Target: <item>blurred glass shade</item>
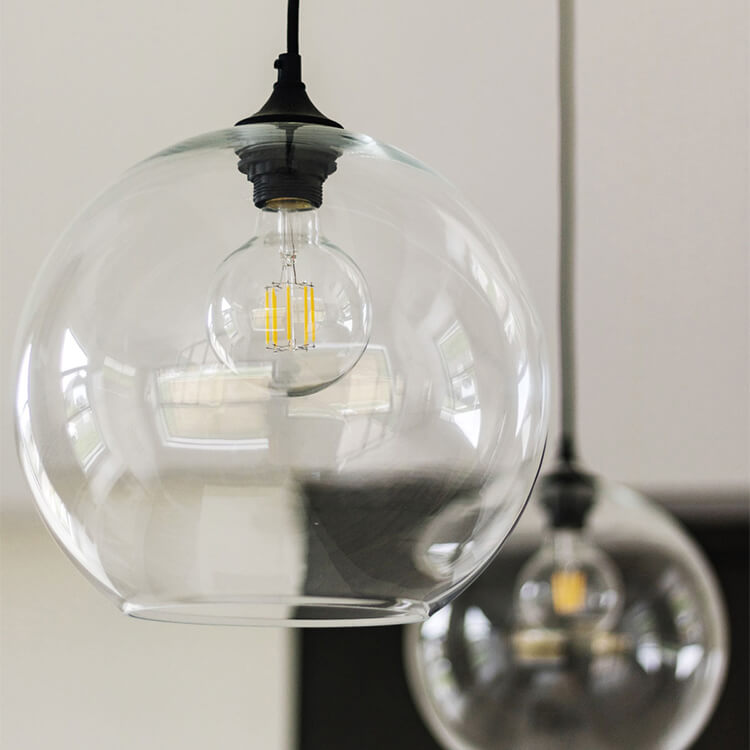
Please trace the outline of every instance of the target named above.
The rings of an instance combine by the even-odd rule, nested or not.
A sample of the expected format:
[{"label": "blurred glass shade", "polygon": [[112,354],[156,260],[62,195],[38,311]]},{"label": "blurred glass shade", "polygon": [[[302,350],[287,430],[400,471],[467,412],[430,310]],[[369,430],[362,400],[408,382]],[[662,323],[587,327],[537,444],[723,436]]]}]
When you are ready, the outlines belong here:
[{"label": "blurred glass shade", "polygon": [[[274,125],[250,125],[201,136],[167,150],[132,168],[72,224],[43,268],[27,306],[17,349],[16,423],[20,458],[45,523],[76,564],[129,615],[173,621],[334,625],[418,621],[452,598],[487,562],[513,526],[526,501],[541,460],[547,425],[547,372],[540,328],[504,249],[450,185],[400,151],[344,130],[306,125],[295,129],[295,140],[337,153],[337,170],[325,183],[323,204],[315,216],[316,248],[345,247],[348,260],[327,265],[318,277],[312,250],[303,280],[324,281],[321,300],[336,298],[338,322],[351,336],[340,345],[334,367],[326,365],[325,350],[286,352],[289,363],[314,353],[321,368],[293,396],[274,386],[277,353],[256,346],[239,365],[217,356],[224,325],[229,337],[239,324],[230,316],[209,320],[210,300],[243,293],[225,260],[238,248],[262,246],[252,236],[259,212],[252,206],[252,187],[237,169],[237,152],[251,145],[285,143],[286,131]],[[274,279],[253,277],[253,262],[242,262],[250,290],[263,290]],[[268,268],[278,269],[278,248]],[[342,281],[336,268],[352,269]],[[350,308],[365,299],[367,311]]]},{"label": "blurred glass shade", "polygon": [[[405,637],[405,660],[409,682],[421,714],[442,745],[449,750],[556,750],[630,750],[637,748],[685,749],[694,741],[713,711],[723,683],[728,655],[726,620],[718,586],[702,554],[672,518],[632,490],[598,480],[595,505],[588,518],[584,556],[591,570],[608,571],[609,584],[601,574],[594,582],[598,591],[623,592],[616,620],[600,620],[600,627],[575,628],[575,617],[546,619],[530,624],[518,599],[518,588],[540,578],[539,546],[545,532],[544,516],[533,501],[496,559],[477,581],[447,607],[422,624],[408,627]],[[542,563],[548,559],[549,544],[542,548]],[[611,576],[610,563],[620,581]]]}]

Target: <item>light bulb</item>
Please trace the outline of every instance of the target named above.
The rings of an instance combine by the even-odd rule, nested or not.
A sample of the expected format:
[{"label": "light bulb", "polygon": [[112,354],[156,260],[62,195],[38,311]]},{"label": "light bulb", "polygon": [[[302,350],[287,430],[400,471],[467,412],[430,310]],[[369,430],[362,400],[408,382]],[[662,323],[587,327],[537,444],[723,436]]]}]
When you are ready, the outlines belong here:
[{"label": "light bulb", "polygon": [[255,236],[225,259],[216,271],[208,296],[207,316],[208,338],[217,357],[233,371],[253,378],[274,393],[293,396],[309,394],[326,387],[348,373],[362,356],[369,340],[371,328],[370,296],[364,278],[352,259],[320,236],[317,211],[307,202],[294,199],[281,199],[272,202],[260,212]]},{"label": "light bulb", "polygon": [[622,608],[623,594],[621,578],[613,562],[603,551],[586,540],[579,530],[567,528],[554,529],[540,548],[525,564],[518,575],[514,595],[517,624],[522,627],[557,629],[563,628],[578,632],[611,628],[616,623]]}]

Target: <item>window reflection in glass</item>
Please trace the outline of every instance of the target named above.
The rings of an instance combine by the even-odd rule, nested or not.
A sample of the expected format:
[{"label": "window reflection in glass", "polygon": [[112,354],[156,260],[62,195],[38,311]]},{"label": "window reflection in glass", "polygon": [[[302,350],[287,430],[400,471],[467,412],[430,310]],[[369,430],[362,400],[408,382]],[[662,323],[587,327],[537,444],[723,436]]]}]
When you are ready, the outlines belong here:
[{"label": "window reflection in glass", "polygon": [[97,458],[104,452],[104,446],[97,423],[91,408],[88,391],[88,356],[70,329],[66,329],[62,344],[60,363],[61,380],[66,416],[66,431],[70,439],[70,444],[79,464],[84,471],[89,471]]},{"label": "window reflection in glass", "polygon": [[442,411],[443,418],[454,423],[464,434],[466,438],[475,448],[478,444],[481,426],[481,413],[473,355],[469,338],[460,323],[456,321],[438,341],[438,348],[448,379],[450,389],[446,397]]}]

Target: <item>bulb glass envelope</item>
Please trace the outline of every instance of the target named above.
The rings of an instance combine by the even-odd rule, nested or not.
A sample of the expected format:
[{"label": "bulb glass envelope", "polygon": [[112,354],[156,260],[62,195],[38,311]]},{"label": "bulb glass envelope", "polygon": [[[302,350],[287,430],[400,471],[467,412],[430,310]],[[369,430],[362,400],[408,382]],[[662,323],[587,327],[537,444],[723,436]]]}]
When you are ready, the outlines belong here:
[{"label": "bulb glass envelope", "polygon": [[258,220],[252,237],[223,261],[216,270],[206,296],[207,323],[206,332],[214,353],[222,363],[237,374],[266,370],[270,375],[263,385],[274,395],[301,396],[323,389],[342,377],[354,367],[366,349],[371,333],[372,317],[368,284],[353,259],[320,234],[318,210],[252,210]]},{"label": "bulb glass envelope", "polygon": [[[487,562],[512,528],[527,498],[541,460],[547,426],[547,371],[541,331],[512,263],[489,229],[444,180],[396,149],[339,129],[308,125],[295,128],[294,139],[337,154],[336,171],[326,180],[319,217],[321,260],[307,264],[303,250],[296,256],[300,282],[310,283],[308,350],[289,348],[284,311],[298,300],[283,288],[267,343],[265,289],[279,281],[279,248],[269,250],[268,270],[247,276],[253,285],[244,320],[255,321],[260,344],[240,367],[227,367],[210,340],[206,314],[216,276],[234,250],[249,245],[259,212],[252,204],[252,186],[237,169],[237,153],[249,146],[286,143],[284,129],[266,124],[237,127],[188,140],[132,168],[70,226],[41,272],[28,304],[17,348],[16,422],[20,458],[45,523],[75,563],[128,614],[171,621],[311,625],[372,624],[421,620],[460,591]],[[336,321],[355,344],[335,366],[338,378],[318,389],[291,394],[273,386],[310,366],[330,372],[326,358],[339,356],[324,337]],[[335,269],[355,267],[366,285],[367,318],[351,302],[364,299],[353,280],[347,287]],[[331,260],[334,246],[345,249],[346,261]],[[273,333],[286,350],[274,351]],[[304,342],[304,311],[298,325]]]},{"label": "bulb glass envelope", "polygon": [[[726,619],[717,583],[701,553],[673,519],[631,489],[598,480],[596,503],[590,514],[581,544],[579,563],[590,571],[585,584],[589,589],[596,575],[610,581],[596,585],[600,592],[616,592],[624,600],[610,603],[608,610],[582,607],[577,618],[570,605],[585,601],[582,578],[565,580],[553,615],[551,608],[542,619],[530,618],[518,590],[546,579],[555,585],[545,561],[548,547],[539,552],[545,532],[544,516],[533,501],[494,563],[468,590],[424,624],[406,629],[405,658],[410,685],[421,713],[442,745],[450,750],[517,749],[630,750],[634,748],[686,749],[696,739],[715,707],[724,679],[728,654]],[[539,589],[534,595],[540,606],[555,594]]]}]

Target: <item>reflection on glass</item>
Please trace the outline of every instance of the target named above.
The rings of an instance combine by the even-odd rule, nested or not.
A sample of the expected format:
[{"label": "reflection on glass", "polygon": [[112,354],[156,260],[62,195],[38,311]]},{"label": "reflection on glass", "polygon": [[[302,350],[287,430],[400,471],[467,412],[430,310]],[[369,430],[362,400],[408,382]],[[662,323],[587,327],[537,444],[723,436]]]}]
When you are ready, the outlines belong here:
[{"label": "reflection on glass", "polygon": [[[258,404],[268,399],[257,386],[257,380],[265,377],[264,373],[233,372],[222,366],[212,365],[194,365],[187,368],[163,369],[156,373],[157,389],[163,430],[166,444],[180,444],[209,448],[227,443],[253,449],[263,449],[268,447],[268,429],[265,411],[258,408]],[[224,406],[219,410],[214,407],[220,403]]]},{"label": "reflection on glass", "polygon": [[355,417],[361,415],[388,414],[398,407],[397,401],[399,394],[393,383],[387,353],[384,347],[370,345],[354,369],[344,378],[325,389],[305,397],[288,402],[287,414],[294,417],[317,416]]},{"label": "reflection on glass", "polygon": [[104,452],[104,445],[89,401],[87,380],[88,368],[88,357],[70,329],[66,329],[63,337],[60,364],[61,381],[67,418],[66,429],[72,449],[81,467],[85,472],[90,470],[94,462]]},{"label": "reflection on glass", "polygon": [[[69,555],[88,570],[93,579],[107,589],[112,589],[111,581],[103,568],[90,539],[87,535],[79,532],[75,519],[66,506],[58,501],[59,496],[43,464],[39,449],[33,437],[31,404],[29,398],[32,349],[30,344],[24,351],[21,358],[16,393],[16,426],[20,461],[27,475],[34,478],[32,488],[45,522],[55,537],[63,542]],[[86,361],[81,358],[80,346],[77,350],[73,335],[65,339],[70,342],[61,357],[61,367],[65,367],[68,376]]]},{"label": "reflection on glass", "polygon": [[27,472],[31,472],[37,482],[33,488],[36,496],[44,503],[49,523],[62,534],[69,533],[71,526],[70,516],[65,507],[54,502],[55,494],[50,482],[49,477],[42,464],[39,451],[32,437],[31,413],[29,399],[29,365],[32,347],[28,345],[22,357],[16,395],[17,428],[19,435],[19,453],[22,465]]},{"label": "reflection on glass", "polygon": [[448,378],[449,390],[443,408],[443,417],[456,424],[474,448],[478,445],[481,426],[481,413],[471,344],[461,324],[457,320],[438,341],[438,349]]},{"label": "reflection on glass", "polygon": [[[394,402],[399,396],[392,383],[387,355],[382,347],[370,346],[351,373],[324,390],[279,404],[273,403],[265,384],[269,376],[268,367],[230,369],[220,364],[190,362],[184,365],[160,369],[156,375],[159,409],[165,444],[207,448],[229,445],[254,450],[263,450],[269,447],[269,416],[282,410],[286,416],[298,419],[329,419],[346,423],[352,428],[359,417],[387,416],[394,410]],[[387,431],[387,420],[372,419],[362,420],[366,433],[358,435],[354,449],[381,439]]]}]

